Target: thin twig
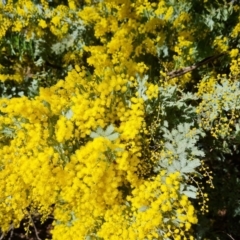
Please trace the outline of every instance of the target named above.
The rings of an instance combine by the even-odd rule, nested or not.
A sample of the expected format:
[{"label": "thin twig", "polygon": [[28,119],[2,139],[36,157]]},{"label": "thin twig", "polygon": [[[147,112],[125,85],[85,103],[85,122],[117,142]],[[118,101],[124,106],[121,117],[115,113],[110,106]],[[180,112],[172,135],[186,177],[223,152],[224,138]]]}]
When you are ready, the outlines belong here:
[{"label": "thin twig", "polygon": [[226,233],[232,240],[235,240],[230,234]]},{"label": "thin twig", "polygon": [[11,240],[13,235],[14,228],[11,228],[10,236],[9,236],[8,240]]},{"label": "thin twig", "polygon": [[5,234],[4,231],[0,237],[0,240],[2,240],[4,238]]},{"label": "thin twig", "polygon": [[219,54],[215,56],[211,56],[206,58],[199,62],[194,64],[191,66],[186,67],[179,70],[175,70],[168,73],[167,74],[167,75],[169,78],[170,79],[181,76],[182,75],[186,74],[186,73],[191,71],[201,66],[213,61],[218,58],[224,55],[226,53],[223,53]]},{"label": "thin twig", "polygon": [[223,231],[218,231],[215,233],[219,232],[223,233],[227,235],[229,235],[227,236],[233,240],[235,240],[235,238],[234,238],[229,234]]},{"label": "thin twig", "polygon": [[[12,224],[11,224],[7,232],[12,231],[11,232],[9,240],[10,238],[11,240],[11,238],[13,234],[13,230],[14,228]],[[3,232],[1,236],[0,235],[0,240],[1,240],[5,237],[6,233],[6,232]]]},{"label": "thin twig", "polygon": [[37,229],[32,218],[31,214],[29,212],[29,217],[33,225],[33,226],[37,240],[41,240],[41,238],[39,238],[38,234]]}]

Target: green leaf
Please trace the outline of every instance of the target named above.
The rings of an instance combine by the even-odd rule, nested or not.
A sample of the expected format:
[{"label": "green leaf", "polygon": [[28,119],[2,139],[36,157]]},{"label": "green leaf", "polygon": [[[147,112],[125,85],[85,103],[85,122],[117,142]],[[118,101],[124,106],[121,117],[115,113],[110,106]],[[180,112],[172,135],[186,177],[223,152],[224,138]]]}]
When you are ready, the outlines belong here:
[{"label": "green leaf", "polygon": [[98,127],[96,131],[96,133],[100,135],[100,136],[104,136],[105,135],[103,129],[100,127]]},{"label": "green leaf", "polygon": [[147,206],[143,206],[138,209],[139,212],[143,212],[148,211],[146,210],[150,208]]},{"label": "green leaf", "polygon": [[181,168],[184,168],[186,166],[187,160],[185,155],[184,157],[180,158],[181,166]]},{"label": "green leaf", "polygon": [[175,152],[175,149],[171,143],[167,142],[165,144],[166,149],[171,150],[169,151]]},{"label": "green leaf", "polygon": [[96,132],[91,132],[90,137],[92,138],[96,138],[100,136],[104,137],[111,141],[112,141],[116,140],[119,136],[119,133],[113,133],[114,129],[113,125],[112,124],[107,127],[106,131],[105,131],[100,127],[97,128]]},{"label": "green leaf", "polygon": [[42,101],[42,102],[44,106],[48,108],[50,111],[51,109],[51,105],[45,100]]},{"label": "green leaf", "polygon": [[73,114],[73,112],[70,108],[64,115],[68,120],[72,118]]},{"label": "green leaf", "polygon": [[115,140],[119,137],[119,133],[114,133],[108,136],[106,136],[110,141],[114,141]]},{"label": "green leaf", "polygon": [[165,223],[166,223],[171,219],[167,218],[164,218],[163,221]]},{"label": "green leaf", "polygon": [[169,126],[167,121],[166,120],[163,122],[163,126],[166,128],[168,128],[168,126]]},{"label": "green leaf", "polygon": [[197,192],[197,188],[196,187],[192,185],[188,185],[187,188],[187,190],[195,192]]},{"label": "green leaf", "polygon": [[112,124],[110,124],[107,128],[105,132],[106,137],[107,136],[111,134],[114,130],[114,128]]},{"label": "green leaf", "polygon": [[175,160],[174,159],[173,164],[174,168],[178,171],[180,171],[181,167],[181,165],[179,161]]},{"label": "green leaf", "polygon": [[6,134],[6,137],[13,138],[15,134],[15,130],[11,128],[7,127],[4,127],[2,131],[1,129],[1,134],[2,132],[5,136]]},{"label": "green leaf", "polygon": [[183,191],[182,193],[191,198],[197,199],[196,198],[196,192],[190,191]]},{"label": "green leaf", "polygon": [[195,168],[201,165],[201,163],[199,159],[195,159],[191,161],[189,161],[188,166],[192,168]]},{"label": "green leaf", "polygon": [[95,138],[99,137],[100,135],[95,132],[91,132],[90,137],[94,139]]},{"label": "green leaf", "polygon": [[187,166],[183,167],[181,170],[182,173],[192,173],[196,171],[194,169],[202,164],[201,163],[198,159],[195,159],[195,160],[188,162]]}]

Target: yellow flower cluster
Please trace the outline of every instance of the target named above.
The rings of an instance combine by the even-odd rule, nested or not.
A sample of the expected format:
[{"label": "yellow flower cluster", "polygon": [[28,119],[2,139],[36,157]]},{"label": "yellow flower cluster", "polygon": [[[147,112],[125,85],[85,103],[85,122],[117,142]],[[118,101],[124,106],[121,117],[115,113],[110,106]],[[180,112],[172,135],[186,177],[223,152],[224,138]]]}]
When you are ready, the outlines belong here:
[{"label": "yellow flower cluster", "polygon": [[1,39],[5,36],[6,32],[11,25],[12,24],[10,19],[9,19],[3,16],[5,15],[1,14],[0,15],[0,19],[1,23],[0,30],[0,39]]},{"label": "yellow flower cluster", "polygon": [[146,92],[146,93],[148,97],[148,99],[150,99],[157,98],[159,89],[158,90],[158,85],[155,85],[150,83],[149,85],[148,83],[148,88]]},{"label": "yellow flower cluster", "polygon": [[[179,173],[173,173],[166,177],[164,171],[153,179],[148,181],[145,181],[132,191],[132,196],[127,197],[128,202],[124,208],[118,208],[114,215],[115,216],[108,216],[104,219],[106,220],[99,232],[99,236],[105,239],[146,239],[159,239],[158,229],[164,234],[163,237],[167,238],[171,237],[174,239],[181,239],[184,237],[193,238],[186,233],[190,228],[192,224],[198,223],[197,222],[193,207],[185,195],[180,195],[178,194],[180,183]],[[169,219],[176,219],[178,218],[181,222],[179,226],[172,225],[167,223]],[[127,215],[121,215],[124,210]],[[173,211],[176,215],[172,215]]]},{"label": "yellow flower cluster", "polygon": [[21,82],[22,80],[22,76],[19,74],[12,74],[14,75],[6,74],[0,74],[0,81],[5,82],[3,81],[10,80],[15,80],[17,82]]},{"label": "yellow flower cluster", "polygon": [[[235,74],[239,74],[239,61],[236,68],[232,68],[232,73],[228,77],[225,75],[219,75],[216,77],[211,77],[202,81],[199,86],[199,90],[198,94],[202,99],[202,101],[197,108],[197,112],[201,117],[201,121],[200,126],[207,130],[210,130],[212,135],[216,138],[224,138],[230,136],[235,126],[235,120],[239,117],[238,108],[238,101],[239,95],[237,92],[238,88],[235,79]],[[236,62],[233,60],[233,64]]]},{"label": "yellow flower cluster", "polygon": [[[237,78],[240,74],[240,58],[236,59],[233,59],[231,63],[230,69],[231,73],[231,76],[236,79],[237,79]],[[239,57],[239,54],[238,55]]]},{"label": "yellow flower cluster", "polygon": [[239,53],[239,49],[235,48],[236,49],[232,49],[230,52],[231,59],[232,58],[233,58],[237,57]]},{"label": "yellow flower cluster", "polygon": [[228,48],[227,41],[228,41],[227,37],[222,38],[222,36],[218,37],[217,36],[213,43],[216,48],[217,48],[219,52],[224,52],[228,50]]},{"label": "yellow flower cluster", "polygon": [[[240,32],[240,23],[238,23],[234,28],[231,34],[232,37],[237,38],[239,36]],[[240,20],[240,17],[237,18]]]}]

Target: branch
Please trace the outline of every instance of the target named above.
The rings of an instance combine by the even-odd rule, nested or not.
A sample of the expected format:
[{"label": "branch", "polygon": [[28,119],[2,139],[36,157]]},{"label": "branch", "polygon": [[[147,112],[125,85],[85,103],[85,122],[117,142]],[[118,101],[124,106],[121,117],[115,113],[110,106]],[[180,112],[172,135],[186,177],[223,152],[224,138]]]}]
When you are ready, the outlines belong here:
[{"label": "branch", "polygon": [[196,63],[191,66],[186,67],[179,70],[175,70],[167,73],[167,75],[169,78],[170,79],[177,77],[178,77],[199,67],[213,61],[218,58],[224,55],[226,53],[223,53],[219,54],[215,56],[211,56],[206,58],[201,61]]},{"label": "branch", "polygon": [[[13,232],[14,228],[12,224],[11,224],[7,232],[7,234],[10,230],[11,231],[10,234],[9,240],[11,240],[12,236],[13,236]],[[2,235],[0,236],[0,240],[3,240],[6,234],[5,232],[2,233],[1,231]]]},{"label": "branch", "polygon": [[35,233],[37,240],[41,240],[41,238],[39,238],[38,232],[34,222],[30,213],[29,212],[29,217],[32,223]]}]

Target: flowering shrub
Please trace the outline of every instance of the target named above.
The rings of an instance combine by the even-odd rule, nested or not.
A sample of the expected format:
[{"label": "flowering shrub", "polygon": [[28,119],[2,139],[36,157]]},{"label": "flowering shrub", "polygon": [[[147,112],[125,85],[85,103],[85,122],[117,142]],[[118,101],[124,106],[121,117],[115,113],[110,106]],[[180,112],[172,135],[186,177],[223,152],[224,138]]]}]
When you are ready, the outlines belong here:
[{"label": "flowering shrub", "polygon": [[[0,77],[1,83],[0,116],[1,128],[0,153],[2,157],[0,161],[0,228],[3,233],[19,226],[22,220],[40,213],[44,222],[51,214],[54,219],[52,234],[54,239],[189,239],[205,236],[196,227],[200,214],[210,211],[207,204],[213,185],[209,161],[213,148],[217,145],[216,154],[233,153],[232,144],[237,148],[239,141],[239,87],[240,61],[238,48],[239,18],[239,6],[235,3],[199,1],[131,1],[127,0],[109,1],[38,1],[23,0],[0,2],[2,24],[0,34]],[[208,61],[200,70],[191,71],[200,60],[201,65]],[[214,62],[209,62],[209,57],[221,54]],[[212,145],[209,150],[208,140]]]}]

